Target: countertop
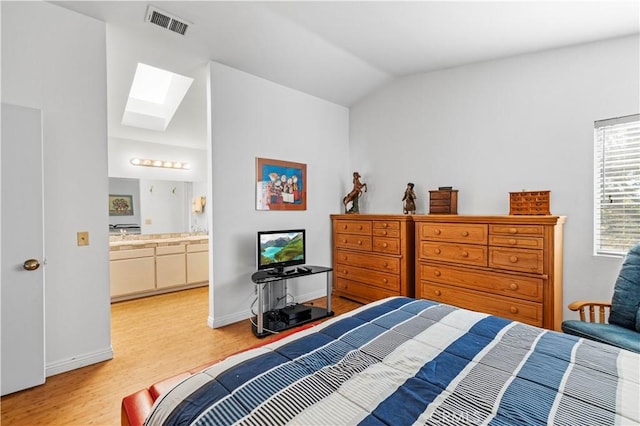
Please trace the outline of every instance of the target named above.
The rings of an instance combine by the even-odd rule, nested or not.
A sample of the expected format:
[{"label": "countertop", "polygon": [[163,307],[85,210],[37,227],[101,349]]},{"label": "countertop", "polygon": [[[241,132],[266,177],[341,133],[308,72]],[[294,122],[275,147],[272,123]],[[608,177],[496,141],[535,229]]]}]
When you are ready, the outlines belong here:
[{"label": "countertop", "polygon": [[187,235],[185,236],[170,236],[166,237],[162,236],[141,236],[144,238],[127,236],[123,239],[112,240],[109,242],[110,250],[124,250],[128,249],[154,247],[168,245],[190,244],[207,243],[209,239],[209,235]]}]

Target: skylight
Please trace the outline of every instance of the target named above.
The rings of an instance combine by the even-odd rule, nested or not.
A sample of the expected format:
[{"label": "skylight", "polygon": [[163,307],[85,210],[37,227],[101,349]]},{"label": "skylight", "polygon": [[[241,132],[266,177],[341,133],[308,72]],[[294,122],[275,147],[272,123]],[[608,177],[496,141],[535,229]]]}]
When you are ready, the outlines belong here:
[{"label": "skylight", "polygon": [[146,129],[164,131],[170,122],[192,83],[194,79],[141,63],[138,63],[136,71],[130,91],[122,120],[122,124]]}]

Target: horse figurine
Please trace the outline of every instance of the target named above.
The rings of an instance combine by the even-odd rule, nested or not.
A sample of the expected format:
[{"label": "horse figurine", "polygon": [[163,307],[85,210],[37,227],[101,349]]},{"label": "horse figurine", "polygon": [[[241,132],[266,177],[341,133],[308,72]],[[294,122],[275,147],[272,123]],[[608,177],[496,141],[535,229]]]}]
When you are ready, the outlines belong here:
[{"label": "horse figurine", "polygon": [[[367,183],[360,183],[360,175],[357,171],[353,173],[353,188],[343,199],[343,203],[345,207],[345,213],[358,213],[359,209],[358,200],[362,193],[367,191]],[[350,209],[347,209],[347,205],[352,201],[352,205]]]}]

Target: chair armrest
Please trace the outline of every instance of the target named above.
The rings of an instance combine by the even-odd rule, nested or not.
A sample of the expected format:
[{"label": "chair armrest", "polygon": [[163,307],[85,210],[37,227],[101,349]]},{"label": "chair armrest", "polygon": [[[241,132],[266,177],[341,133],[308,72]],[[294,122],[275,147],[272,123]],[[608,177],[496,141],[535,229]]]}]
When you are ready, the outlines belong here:
[{"label": "chair armrest", "polygon": [[579,311],[580,319],[582,321],[586,321],[585,309],[588,308],[589,314],[589,322],[595,322],[595,314],[598,310],[598,315],[599,323],[605,323],[605,315],[611,307],[611,302],[591,301],[576,301],[569,304],[568,308],[573,311]]}]

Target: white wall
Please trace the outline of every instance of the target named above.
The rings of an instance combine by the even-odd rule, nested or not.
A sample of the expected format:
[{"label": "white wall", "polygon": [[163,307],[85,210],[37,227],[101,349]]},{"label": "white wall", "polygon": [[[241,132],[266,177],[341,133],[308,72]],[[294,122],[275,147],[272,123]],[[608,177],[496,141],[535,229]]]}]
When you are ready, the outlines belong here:
[{"label": "white wall", "polygon": [[[212,301],[209,324],[216,327],[247,318],[254,295],[254,286],[250,278],[256,267],[256,234],[257,230],[303,228],[307,230],[307,255],[309,264],[331,265],[331,232],[330,213],[339,213],[348,175],[347,160],[349,113],[347,109],[220,64],[211,62],[211,141],[212,183],[208,199],[216,201],[211,203],[212,221],[210,245],[213,264],[211,284]],[[255,167],[256,157],[285,160],[307,164],[308,198],[307,211],[255,211]],[[297,280],[296,285],[290,285],[290,291],[298,296],[298,302],[324,295],[326,283],[325,277],[315,276]]]},{"label": "white wall", "polygon": [[187,196],[187,186],[190,187],[190,183],[175,181],[165,181],[140,179],[141,228],[141,234],[148,234],[180,233],[189,231],[189,213],[191,204]]},{"label": "white wall", "polygon": [[[401,199],[407,181],[416,183],[418,213],[428,213],[428,190],[448,185],[459,190],[458,213],[463,214],[509,214],[508,192],[522,190],[551,190],[551,213],[566,216],[564,255],[564,304],[577,299],[596,299],[609,300],[622,259],[592,256],[593,222],[593,124],[595,120],[637,113],[640,108],[639,40],[637,36],[544,52],[407,77],[396,81],[369,96],[351,110],[350,133],[352,168],[359,169],[370,190],[361,200],[361,212],[401,212]],[[565,318],[576,316],[565,309]]]},{"label": "white wall", "polygon": [[[110,307],[108,257],[108,216],[106,202],[108,191],[107,168],[106,57],[104,23],[44,2],[2,2],[2,101],[43,110],[44,195],[45,227],[45,305],[46,373],[52,375],[113,357],[110,338]],[[76,245],[76,231],[89,231],[90,246],[80,247]]]}]

